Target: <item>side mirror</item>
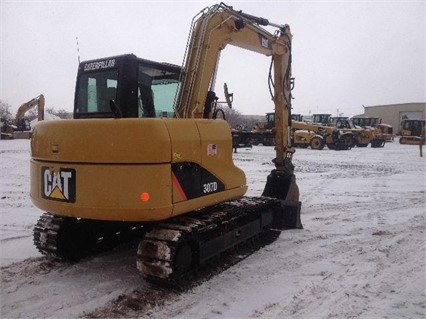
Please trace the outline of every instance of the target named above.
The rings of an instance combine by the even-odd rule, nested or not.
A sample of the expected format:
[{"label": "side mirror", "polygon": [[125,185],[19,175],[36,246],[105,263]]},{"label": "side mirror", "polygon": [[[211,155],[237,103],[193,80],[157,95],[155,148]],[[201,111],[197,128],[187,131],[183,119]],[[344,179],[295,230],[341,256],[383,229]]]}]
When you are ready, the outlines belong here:
[{"label": "side mirror", "polygon": [[224,92],[226,101],[230,109],[231,108],[232,108],[233,97],[233,93],[229,93],[228,88],[226,83],[224,83]]}]

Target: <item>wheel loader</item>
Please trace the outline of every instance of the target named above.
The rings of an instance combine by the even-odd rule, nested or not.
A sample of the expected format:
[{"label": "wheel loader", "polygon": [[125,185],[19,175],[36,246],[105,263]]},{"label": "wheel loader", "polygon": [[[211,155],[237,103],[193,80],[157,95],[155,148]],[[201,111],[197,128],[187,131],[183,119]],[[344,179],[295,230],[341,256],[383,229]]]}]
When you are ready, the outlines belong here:
[{"label": "wheel loader", "polygon": [[370,144],[374,148],[383,147],[385,144],[385,140],[380,131],[374,128],[368,128],[356,127],[352,121],[352,120],[347,117],[330,117],[330,125],[344,132],[352,132],[354,136],[353,144],[352,146],[362,147],[366,147]]},{"label": "wheel loader", "polygon": [[390,124],[382,123],[382,119],[378,117],[352,117],[351,120],[355,126],[366,129],[375,130],[375,134],[378,141],[390,142],[394,140],[393,128]]},{"label": "wheel loader", "polygon": [[[316,150],[322,150],[326,144],[329,149],[340,150],[347,150],[352,147],[354,136],[351,132],[343,132],[334,128],[302,121],[302,115],[298,114],[291,114],[292,120],[290,137],[292,144],[296,147],[306,148],[309,147]],[[275,112],[270,112],[266,114],[266,122],[257,124],[252,132],[250,132],[252,139],[258,144],[260,143],[267,146],[275,145]]]},{"label": "wheel loader", "polygon": [[352,132],[344,132],[336,128],[318,124],[296,121],[292,121],[292,136],[294,145],[301,147],[310,147],[315,150],[322,150],[326,144],[329,149],[340,150],[347,150],[352,147],[354,136]]},{"label": "wheel loader", "polygon": [[[301,228],[299,192],[295,179],[292,157],[295,151],[290,143],[291,117],[291,45],[292,37],[289,26],[272,23],[266,19],[246,14],[222,3],[204,9],[194,17],[185,55],[183,67],[142,59],[130,54],[81,62],[78,69],[75,94],[74,119],[65,121],[47,121],[36,126],[31,144],[31,197],[34,204],[45,212],[34,227],[34,242],[39,251],[46,255],[65,260],[76,260],[115,245],[120,241],[136,237],[140,240],[137,251],[137,267],[148,281],[172,283],[238,245],[244,245],[262,236],[276,235],[279,231],[290,228]],[[231,131],[226,121],[213,118],[217,98],[213,88],[220,53],[228,44],[252,51],[271,58],[271,93],[275,105],[276,157],[272,160],[275,167],[266,178],[264,193],[256,197],[244,197],[248,187],[244,172],[233,164]],[[275,27],[275,32],[271,33],[261,26]],[[230,99],[229,93],[225,92],[225,98]]]}]

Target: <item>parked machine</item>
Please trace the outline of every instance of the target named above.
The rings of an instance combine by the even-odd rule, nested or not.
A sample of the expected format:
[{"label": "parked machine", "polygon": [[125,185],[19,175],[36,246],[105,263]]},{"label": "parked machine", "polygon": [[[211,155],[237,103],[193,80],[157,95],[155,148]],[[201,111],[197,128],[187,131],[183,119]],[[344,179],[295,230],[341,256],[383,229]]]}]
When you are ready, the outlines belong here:
[{"label": "parked machine", "polygon": [[[74,119],[65,121],[50,121],[41,123],[35,128],[31,146],[31,197],[34,204],[45,211],[34,228],[34,244],[43,254],[66,260],[78,259],[115,244],[120,240],[136,235],[141,237],[137,253],[137,267],[147,280],[172,282],[235,246],[287,228],[301,228],[299,192],[295,179],[292,157],[295,151],[290,142],[291,120],[291,34],[289,26],[272,23],[265,19],[242,13],[222,3],[205,9],[194,18],[183,67],[141,59],[133,55],[124,55],[83,62],[79,65],[75,96]],[[229,44],[271,57],[271,88],[275,105],[275,169],[269,174],[262,197],[244,197],[247,187],[244,172],[234,165],[232,158],[232,137],[227,121],[213,118],[216,96],[214,92],[214,80],[220,52]],[[259,26],[273,26],[277,30],[272,34]]]},{"label": "parked machine", "polygon": [[422,140],[424,145],[424,138],[422,139],[425,135],[425,120],[418,120],[404,119],[401,121],[400,134],[401,136],[399,140],[399,144],[405,144],[418,145]]},{"label": "parked machine", "polygon": [[390,124],[382,123],[382,119],[378,117],[353,117],[351,119],[354,125],[365,129],[376,129],[376,133],[379,137],[380,140],[384,140],[386,142],[390,142],[394,140],[394,137],[393,128]]},{"label": "parked machine", "polygon": [[329,149],[340,150],[348,150],[353,146],[355,137],[352,132],[347,132],[328,126],[311,123],[296,121],[292,121],[292,138],[295,146],[304,147],[310,146],[313,149],[322,150],[326,144]]},{"label": "parked machine", "polygon": [[354,146],[361,147],[367,147],[371,142],[371,147],[375,148],[379,147],[383,147],[385,144],[385,138],[381,135],[379,131],[374,128],[368,128],[356,127],[351,120],[347,117],[330,117],[330,124],[334,127],[345,132],[352,132],[354,135]]},{"label": "parked machine", "polygon": [[27,102],[22,104],[19,108],[13,121],[8,120],[4,119],[1,120],[1,139],[27,139],[31,138],[31,128],[30,121],[25,115],[31,108],[37,107],[37,115],[38,121],[44,120],[44,113],[45,99],[42,94]]},{"label": "parked machine", "polygon": [[256,145],[261,144],[265,146],[275,146],[275,135],[276,131],[275,126],[275,112],[268,112],[265,117],[265,121],[256,123],[256,124],[251,132],[252,140],[252,144]]},{"label": "parked machine", "polygon": [[[348,150],[354,145],[354,134],[350,132],[344,132],[335,128],[303,121],[302,122],[303,116],[299,114],[292,114],[291,134],[290,134],[292,145],[303,148],[311,147],[313,149],[318,150],[322,150],[326,144],[329,149],[340,150]],[[246,132],[237,132],[240,141],[244,139],[246,142],[245,146],[255,145],[274,146],[275,144],[275,112],[266,113],[266,121],[256,124],[253,130]]]},{"label": "parked machine", "polygon": [[313,114],[312,117],[312,123],[326,126],[326,125],[330,124],[331,120],[331,114]]},{"label": "parked machine", "polygon": [[298,121],[302,122],[304,121],[303,116],[304,115],[298,114],[291,114],[291,117],[292,121]]},{"label": "parked machine", "polygon": [[273,146],[275,145],[275,120],[274,122],[275,113],[268,113],[266,116],[266,121],[257,122],[252,129],[242,128],[232,130],[233,142],[233,147],[236,153],[236,148],[250,148],[254,145]]}]

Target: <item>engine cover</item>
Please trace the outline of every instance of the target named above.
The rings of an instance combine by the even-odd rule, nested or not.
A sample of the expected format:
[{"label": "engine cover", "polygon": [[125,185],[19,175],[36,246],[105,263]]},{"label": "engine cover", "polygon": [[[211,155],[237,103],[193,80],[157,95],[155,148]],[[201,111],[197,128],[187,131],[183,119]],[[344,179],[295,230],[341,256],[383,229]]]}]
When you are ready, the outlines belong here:
[{"label": "engine cover", "polygon": [[232,163],[232,137],[227,123],[222,120],[194,119],[125,118],[123,119],[78,119],[40,122],[35,128],[31,144],[31,198],[34,204],[41,209],[58,215],[101,220],[144,221],[158,221],[244,195],[247,189],[245,174]]}]

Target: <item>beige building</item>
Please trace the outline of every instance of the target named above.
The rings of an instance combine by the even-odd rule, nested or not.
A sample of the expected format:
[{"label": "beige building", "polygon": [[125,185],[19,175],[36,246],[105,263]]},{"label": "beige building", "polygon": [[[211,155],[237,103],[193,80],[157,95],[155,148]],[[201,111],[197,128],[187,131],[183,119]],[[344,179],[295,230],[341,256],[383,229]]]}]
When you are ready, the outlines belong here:
[{"label": "beige building", "polygon": [[376,106],[364,106],[364,112],[363,116],[370,117],[377,117],[381,118],[383,123],[389,124],[393,126],[394,133],[398,133],[400,129],[399,127],[402,117],[406,116],[410,119],[426,119],[426,103],[403,103],[401,104],[378,105]]}]

